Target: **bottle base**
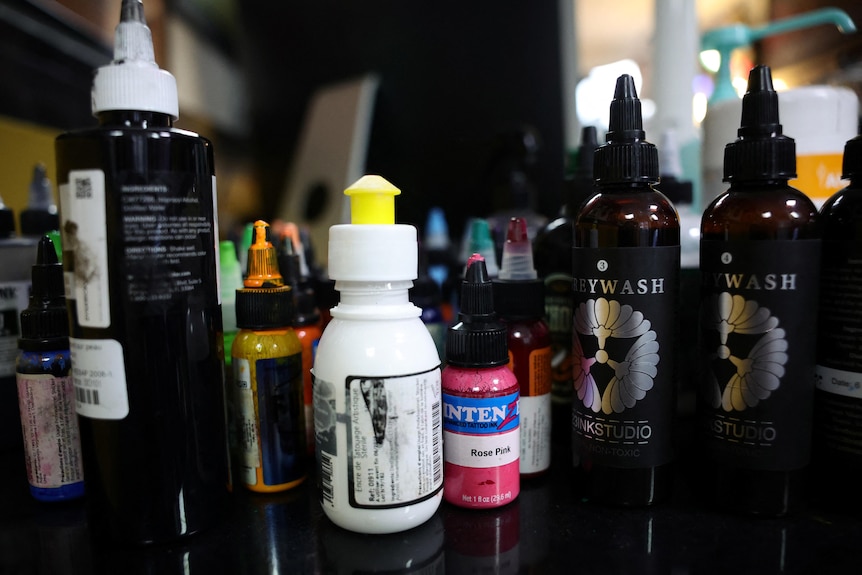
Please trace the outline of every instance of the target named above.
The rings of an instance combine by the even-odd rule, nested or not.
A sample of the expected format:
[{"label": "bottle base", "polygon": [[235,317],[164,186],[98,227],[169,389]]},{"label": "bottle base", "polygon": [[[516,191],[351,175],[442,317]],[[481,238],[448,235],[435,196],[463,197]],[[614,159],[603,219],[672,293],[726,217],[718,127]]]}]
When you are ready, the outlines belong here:
[{"label": "bottle base", "polygon": [[641,507],[650,506],[668,500],[672,492],[673,474],[673,466],[669,464],[647,468],[621,468],[599,465],[589,462],[583,462],[578,469],[576,483],[579,491],[586,499],[607,505],[626,507]]},{"label": "bottle base", "polygon": [[440,505],[443,495],[442,490],[430,499],[414,504],[396,508],[379,510],[363,509],[335,510],[324,506],[323,510],[328,519],[337,526],[353,532],[365,534],[388,534],[406,531],[423,524],[433,517]]},{"label": "bottle base", "polygon": [[53,488],[43,488],[30,485],[30,493],[36,499],[43,502],[58,502],[67,501],[80,498],[84,496],[85,490],[83,481]]},{"label": "bottle base", "polygon": [[769,517],[783,517],[800,511],[807,481],[807,469],[787,471],[773,471],[736,468],[712,463],[700,470],[701,497],[707,505],[716,509],[746,515]]}]

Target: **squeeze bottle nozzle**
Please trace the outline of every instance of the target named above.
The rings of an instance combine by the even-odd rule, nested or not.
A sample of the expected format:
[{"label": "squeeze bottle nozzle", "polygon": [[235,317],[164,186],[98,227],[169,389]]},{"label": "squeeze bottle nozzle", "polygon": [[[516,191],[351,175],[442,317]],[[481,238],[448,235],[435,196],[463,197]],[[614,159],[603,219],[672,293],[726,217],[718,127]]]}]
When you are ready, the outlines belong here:
[{"label": "squeeze bottle nozzle", "polygon": [[506,239],[503,249],[502,260],[498,279],[505,280],[534,280],[538,277],[533,265],[533,257],[531,244],[527,234],[526,221],[522,218],[514,217],[509,220]]},{"label": "squeeze bottle nozzle", "polygon": [[401,191],[381,176],[373,175],[365,175],[345,190],[344,194],[350,197],[351,205],[351,224],[358,224],[362,225],[373,224],[394,225],[395,218],[394,196],[399,195]]},{"label": "squeeze bottle nozzle", "polygon": [[262,220],[257,220],[254,224],[254,239],[248,251],[248,271],[243,285],[247,288],[268,288],[284,286],[284,281],[279,269],[276,250],[269,238],[270,228],[268,223]]},{"label": "squeeze bottle nozzle", "polygon": [[167,114],[175,119],[179,117],[176,79],[168,72],[159,68],[155,60],[151,32],[146,23],[142,0],[122,0],[120,21],[115,30],[114,43],[114,56],[111,63],[96,70],[91,93],[92,113],[96,115],[105,111],[141,111]]},{"label": "squeeze bottle nozzle", "polygon": [[716,74],[715,88],[709,101],[710,105],[726,100],[734,99],[738,96],[732,85],[730,70],[730,60],[733,50],[749,45],[766,37],[823,24],[833,24],[844,34],[855,32],[857,27],[847,13],[837,8],[825,8],[808,12],[801,15],[778,20],[761,27],[753,28],[740,24],[710,30],[704,33],[701,39],[701,50],[717,50],[720,55],[719,69]]},{"label": "squeeze bottle nozzle", "polygon": [[470,234],[468,242],[468,253],[474,254],[477,253],[482,255],[484,259],[487,272],[491,277],[495,277],[499,274],[499,269],[496,262],[496,252],[490,230],[489,224],[487,220],[480,218],[476,218],[471,221],[469,230]]},{"label": "squeeze bottle nozzle", "polygon": [[50,182],[47,176],[45,164],[39,163],[34,166],[32,179],[29,188],[28,205],[28,209],[33,210],[43,210],[52,213],[57,213],[57,207],[53,200]]}]

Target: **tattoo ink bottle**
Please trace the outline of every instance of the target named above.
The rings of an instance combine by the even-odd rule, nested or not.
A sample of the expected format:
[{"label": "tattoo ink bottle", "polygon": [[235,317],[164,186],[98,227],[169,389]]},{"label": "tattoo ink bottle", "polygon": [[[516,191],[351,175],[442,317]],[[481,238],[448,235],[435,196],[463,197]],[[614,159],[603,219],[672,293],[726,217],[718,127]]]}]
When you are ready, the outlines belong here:
[{"label": "tattoo ink bottle", "polygon": [[351,224],[331,226],[329,233],[329,272],[341,297],[319,342],[313,368],[316,453],[321,505],[328,518],[343,528],[362,533],[391,533],[415,528],[433,516],[442,500],[443,477],[440,360],[430,334],[420,319],[421,310],[409,301],[408,291],[417,275],[418,251],[417,230],[412,226],[395,223],[394,196],[401,192],[380,176],[365,176],[344,191],[351,199]]},{"label": "tattoo ink bottle", "polygon": [[478,253],[468,259],[465,277],[461,287],[461,303],[458,323],[449,328],[447,336],[447,364],[443,371],[444,479],[444,496],[447,502],[462,507],[480,509],[499,507],[516,500],[520,490],[519,384],[514,374],[508,367],[507,329],[495,314],[493,286],[486,271],[484,258]]},{"label": "tattoo ink bottle", "polygon": [[21,336],[18,343],[19,351],[16,368],[16,375],[28,480],[32,496],[41,501],[60,501],[81,497],[84,493],[83,470],[78,421],[75,411],[75,397],[71,371],[68,335],[68,318],[65,304],[62,266],[58,261],[53,242],[45,235],[38,245],[36,264],[32,268],[32,289],[29,306],[21,314]]},{"label": "tattoo ink bottle", "polygon": [[844,149],[842,177],[850,180],[849,185],[829,198],[820,211],[822,236],[822,261],[820,279],[819,322],[815,384],[813,450],[813,473],[816,479],[814,496],[830,504],[852,509],[857,514],[862,507],[862,495],[855,489],[835,489],[835,478],[840,477],[850,485],[859,485],[862,480],[862,360],[856,351],[862,349],[862,306],[847,305],[848,301],[859,301],[862,284],[862,136],[847,141]]},{"label": "tattoo ink bottle", "polygon": [[283,238],[279,262],[286,284],[291,287],[294,306],[294,312],[292,325],[302,347],[302,374],[307,448],[309,457],[314,458],[314,430],[312,401],[313,395],[313,386],[312,369],[315,350],[322,333],[322,317],[316,303],[316,296],[308,278],[309,274],[305,260],[298,228],[294,223],[288,223],[285,227],[286,232]]},{"label": "tattoo ink bottle", "polygon": [[267,493],[286,490],[298,485],[305,479],[307,471],[307,446],[305,431],[302,379],[302,346],[293,328],[294,302],[291,288],[285,285],[279,270],[275,248],[268,238],[269,228],[267,223],[259,220],[254,223],[254,240],[248,252],[248,268],[243,289],[237,290],[236,303],[238,332],[231,350],[234,378],[235,403],[239,420],[236,425],[239,433],[239,481],[252,491]]},{"label": "tattoo ink bottle", "polygon": [[67,305],[70,316],[70,346],[91,517],[90,527],[107,537],[133,542],[165,542],[201,531],[218,519],[227,496],[228,472],[225,430],[224,367],[219,286],[215,179],[212,146],[204,137],[172,127],[178,113],[176,82],[170,74],[158,68],[140,0],[123,0],[113,62],[95,71],[92,101],[98,127],[60,135],[55,142],[62,217],[61,226]]},{"label": "tattoo ink bottle", "polygon": [[657,147],[645,140],[640,104],[631,75],[619,76],[611,106],[607,143],[595,150],[594,175],[597,191],[581,208],[575,224],[573,259],[573,447],[574,462],[584,480],[586,496],[610,505],[635,506],[650,505],[667,497],[671,489],[672,433],[675,399],[674,343],[676,331],[675,319],[680,263],[679,225],[676,212],[665,196],[653,188],[659,176]]},{"label": "tattoo ink bottle", "polygon": [[532,248],[527,233],[526,221],[521,218],[512,218],[509,222],[502,257],[499,279],[493,281],[496,312],[507,328],[509,364],[520,385],[519,421],[520,437],[520,472],[522,476],[531,476],[543,473],[549,468],[551,459],[551,341],[549,329],[544,320],[544,283],[538,279],[533,264]]},{"label": "tattoo ink bottle", "polygon": [[812,407],[814,389],[818,290],[821,246],[816,206],[802,193],[787,184],[795,175],[795,142],[782,134],[777,94],[773,89],[770,68],[759,65],[750,71],[737,140],[725,147],[724,180],[731,186],[708,206],[702,218],[700,267],[702,272],[700,315],[701,371],[699,411],[704,476],[700,482],[705,500],[719,508],[766,516],[780,516],[793,511],[802,496],[804,472],[810,458]]},{"label": "tattoo ink bottle", "polygon": [[554,441],[569,444],[571,435],[572,375],[572,267],[573,226],[581,204],[594,195],[593,167],[595,150],[598,145],[595,126],[583,127],[575,165],[571,167],[571,173],[564,182],[566,201],[559,217],[551,221],[539,231],[533,245],[535,267],[539,277],[545,284],[545,309],[544,318],[550,331],[552,354],[552,401],[553,417],[552,426]]}]

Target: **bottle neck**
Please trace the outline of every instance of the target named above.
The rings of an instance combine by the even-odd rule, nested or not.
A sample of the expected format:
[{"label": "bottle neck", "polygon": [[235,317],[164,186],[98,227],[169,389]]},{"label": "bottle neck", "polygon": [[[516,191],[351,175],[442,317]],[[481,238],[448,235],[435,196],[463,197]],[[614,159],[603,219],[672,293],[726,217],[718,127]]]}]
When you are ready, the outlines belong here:
[{"label": "bottle neck", "polygon": [[100,126],[119,126],[133,128],[169,128],[173,126],[173,118],[168,114],[155,112],[141,111],[115,110],[117,111],[102,111],[97,114],[97,118]]},{"label": "bottle neck", "polygon": [[422,310],[409,301],[409,289],[414,285],[412,281],[371,282],[338,280],[335,285],[335,289],[340,293],[339,303],[332,311],[332,317],[337,318],[362,317],[366,318],[381,316],[388,318],[400,318],[419,317]]},{"label": "bottle neck", "polygon": [[623,194],[643,192],[653,192],[656,190],[652,187],[656,184],[649,182],[643,181],[641,182],[619,182],[597,183],[595,188],[597,192],[612,194]]},{"label": "bottle neck", "polygon": [[789,188],[788,179],[785,178],[777,179],[750,180],[736,181],[731,181],[729,187],[729,191],[734,192],[755,192],[759,190]]}]

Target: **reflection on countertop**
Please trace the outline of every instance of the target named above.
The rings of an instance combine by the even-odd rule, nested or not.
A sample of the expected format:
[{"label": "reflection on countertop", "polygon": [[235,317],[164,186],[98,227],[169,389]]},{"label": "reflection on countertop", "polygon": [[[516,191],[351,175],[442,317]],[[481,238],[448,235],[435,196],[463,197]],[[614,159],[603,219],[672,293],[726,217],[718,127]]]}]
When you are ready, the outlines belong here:
[{"label": "reflection on countertop", "polygon": [[267,496],[236,489],[220,523],[209,530],[171,545],[124,547],[92,539],[88,530],[84,500],[55,505],[37,502],[28,495],[21,451],[0,452],[0,574],[184,574],[387,573],[568,573],[685,574],[854,573],[862,562],[862,520],[848,510],[821,511],[811,507],[806,513],[785,519],[741,518],[694,504],[686,477],[680,473],[672,501],[649,509],[606,508],[579,499],[565,449],[557,448],[552,469],[546,476],[523,482],[520,498],[502,509],[478,511],[460,509],[444,503],[430,521],[410,531],[385,536],[353,534],[334,525],[324,515],[316,499],[313,477],[292,491]]}]

